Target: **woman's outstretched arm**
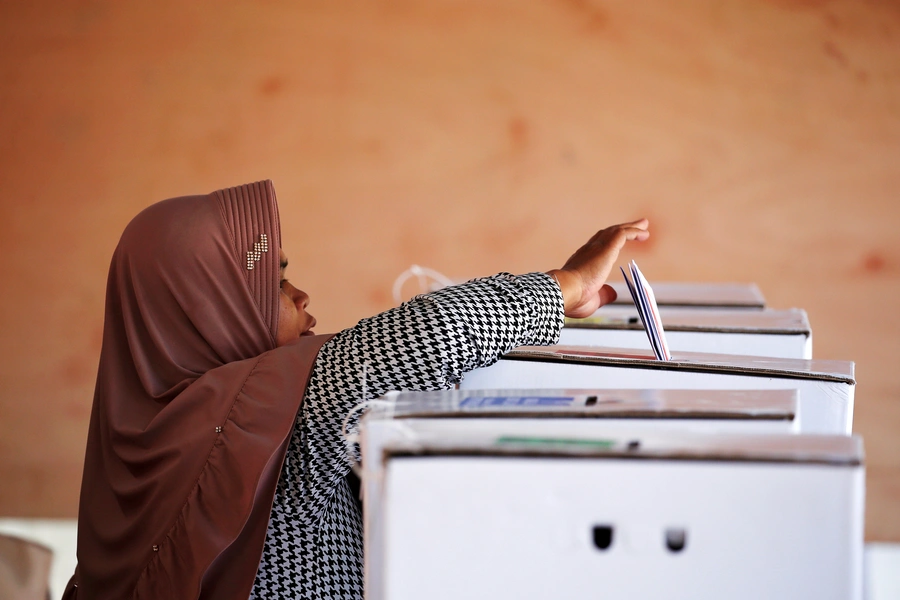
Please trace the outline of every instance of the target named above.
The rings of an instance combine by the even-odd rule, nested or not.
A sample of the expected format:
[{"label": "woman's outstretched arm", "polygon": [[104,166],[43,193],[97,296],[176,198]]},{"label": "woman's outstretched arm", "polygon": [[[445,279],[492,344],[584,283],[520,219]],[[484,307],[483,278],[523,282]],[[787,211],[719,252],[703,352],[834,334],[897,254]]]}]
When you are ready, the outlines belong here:
[{"label": "woman's outstretched arm", "polygon": [[[350,471],[340,425],[349,411],[358,404],[393,390],[425,391],[451,388],[469,370],[490,365],[511,349],[523,345],[545,345],[557,342],[564,316],[585,316],[615,297],[615,293],[605,282],[625,242],[648,238],[648,222],[644,219],[601,230],[571,256],[561,269],[518,276],[503,274],[476,280],[417,297],[396,308],[372,317],[337,335],[324,346],[316,363],[298,423],[298,438],[289,451],[293,462],[300,453],[300,462],[290,485],[314,516],[320,512],[326,494]],[[358,414],[349,421],[354,427]]]}]

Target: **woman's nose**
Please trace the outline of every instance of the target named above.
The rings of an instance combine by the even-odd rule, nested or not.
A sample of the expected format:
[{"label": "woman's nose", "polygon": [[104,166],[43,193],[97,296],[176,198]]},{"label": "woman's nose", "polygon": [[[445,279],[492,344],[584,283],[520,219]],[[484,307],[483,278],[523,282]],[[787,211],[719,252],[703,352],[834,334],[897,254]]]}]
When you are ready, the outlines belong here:
[{"label": "woman's nose", "polygon": [[295,304],[299,306],[304,310],[308,305],[310,300],[308,295],[304,291],[297,289],[295,293],[294,300]]}]

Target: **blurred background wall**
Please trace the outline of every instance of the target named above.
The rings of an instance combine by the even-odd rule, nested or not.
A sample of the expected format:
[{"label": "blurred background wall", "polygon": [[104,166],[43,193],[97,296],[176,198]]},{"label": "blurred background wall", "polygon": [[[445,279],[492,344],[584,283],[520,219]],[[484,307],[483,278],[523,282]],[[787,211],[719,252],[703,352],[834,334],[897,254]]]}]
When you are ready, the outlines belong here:
[{"label": "blurred background wall", "polygon": [[652,219],[652,241],[629,249],[651,281],[754,281],[774,308],[803,307],[810,313],[816,357],[857,361],[856,431],[864,436],[868,455],[867,539],[900,541],[900,310],[900,3],[853,0],[614,1],[610,0],[325,0],[100,2],[87,0],[0,1],[0,516],[74,517],[100,341],[107,265],[120,233],[132,215],[157,200],[271,177],[277,186],[292,280],[310,293],[319,331],[336,330],[392,305],[391,284],[413,262],[457,278],[554,268],[601,226],[645,215]]}]

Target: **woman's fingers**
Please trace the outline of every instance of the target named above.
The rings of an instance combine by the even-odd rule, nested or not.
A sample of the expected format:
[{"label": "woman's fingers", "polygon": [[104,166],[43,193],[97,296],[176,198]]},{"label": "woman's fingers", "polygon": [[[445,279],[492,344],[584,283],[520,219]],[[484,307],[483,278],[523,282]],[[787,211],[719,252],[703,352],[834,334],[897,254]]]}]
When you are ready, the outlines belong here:
[{"label": "woman's fingers", "polygon": [[579,318],[589,315],[600,306],[613,301],[617,294],[605,282],[618,257],[620,251],[628,241],[643,241],[649,237],[649,219],[643,218],[631,222],[611,226],[599,231],[584,245],[571,256],[562,269],[551,272],[560,284],[565,302],[566,316]]},{"label": "woman's fingers", "polygon": [[625,229],[629,240],[638,239],[647,239],[649,236],[649,230],[645,228],[630,227]]},{"label": "woman's fingers", "polygon": [[604,284],[600,289],[598,294],[599,300],[599,306],[603,306],[611,303],[616,300],[618,295],[615,289],[608,284]]},{"label": "woman's fingers", "polygon": [[609,226],[599,231],[593,236],[592,240],[607,232],[619,230],[628,231],[632,230],[639,231],[648,231],[649,223],[649,219],[643,218],[635,221]]}]

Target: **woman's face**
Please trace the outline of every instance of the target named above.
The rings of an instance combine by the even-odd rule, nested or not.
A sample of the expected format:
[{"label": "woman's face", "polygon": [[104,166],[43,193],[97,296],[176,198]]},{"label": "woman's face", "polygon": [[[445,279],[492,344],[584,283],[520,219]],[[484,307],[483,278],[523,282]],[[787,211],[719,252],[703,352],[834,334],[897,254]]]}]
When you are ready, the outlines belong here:
[{"label": "woman's face", "polygon": [[313,335],[312,327],[316,326],[316,320],[305,311],[310,299],[306,293],[294,287],[285,277],[285,272],[287,265],[287,257],[282,249],[280,253],[281,271],[281,281],[280,308],[277,333],[276,334],[276,345],[280,347],[305,335]]}]

